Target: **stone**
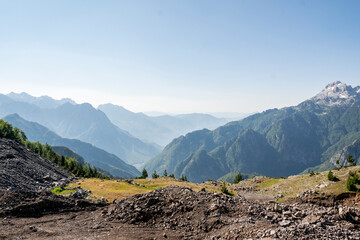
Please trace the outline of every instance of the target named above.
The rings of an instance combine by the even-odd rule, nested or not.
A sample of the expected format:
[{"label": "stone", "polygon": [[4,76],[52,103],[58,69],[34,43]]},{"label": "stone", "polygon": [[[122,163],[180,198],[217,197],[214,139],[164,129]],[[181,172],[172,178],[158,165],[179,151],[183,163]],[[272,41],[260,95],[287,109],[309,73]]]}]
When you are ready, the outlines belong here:
[{"label": "stone", "polygon": [[288,220],[284,220],[280,222],[279,221],[279,225],[282,227],[286,227],[290,225],[291,223],[292,222]]}]

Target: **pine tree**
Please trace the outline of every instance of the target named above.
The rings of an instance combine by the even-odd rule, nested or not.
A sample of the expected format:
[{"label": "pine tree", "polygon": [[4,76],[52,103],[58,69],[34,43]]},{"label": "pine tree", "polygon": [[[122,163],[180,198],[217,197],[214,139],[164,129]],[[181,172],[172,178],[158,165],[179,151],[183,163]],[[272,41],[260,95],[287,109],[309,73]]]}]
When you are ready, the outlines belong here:
[{"label": "pine tree", "polygon": [[152,178],[155,179],[159,177],[160,176],[156,173],[155,169],[152,175]]},{"label": "pine tree", "polygon": [[187,183],[187,177],[186,176],[182,174],[182,176],[178,179],[181,181],[186,181]]},{"label": "pine tree", "polygon": [[142,172],[142,174],[140,178],[142,179],[146,179],[148,176],[148,174],[145,168],[144,168]]},{"label": "pine tree", "polygon": [[240,172],[236,175],[236,176],[233,182],[235,184],[240,183],[238,182],[242,181],[242,176]]}]

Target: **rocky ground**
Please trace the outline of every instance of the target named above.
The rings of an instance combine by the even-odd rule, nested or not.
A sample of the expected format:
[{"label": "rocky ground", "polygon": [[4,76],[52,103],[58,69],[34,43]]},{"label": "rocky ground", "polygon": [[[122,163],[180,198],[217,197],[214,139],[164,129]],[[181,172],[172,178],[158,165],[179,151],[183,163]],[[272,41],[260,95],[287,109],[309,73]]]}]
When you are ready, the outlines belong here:
[{"label": "rocky ground", "polygon": [[73,177],[65,170],[58,167],[54,164],[27,149],[22,145],[12,140],[0,138],[0,191],[10,190],[31,191],[36,191],[48,189],[60,185],[68,183]]},{"label": "rocky ground", "polygon": [[[360,239],[360,213],[357,203],[359,202],[356,194],[344,196],[340,198],[325,196],[302,199],[298,198],[286,203],[276,203],[272,201],[257,201],[246,199],[241,196],[230,196],[202,191],[196,192],[186,188],[172,186],[128,198],[103,206],[87,203],[83,200],[68,199],[43,193],[33,196],[13,195],[8,192],[0,194],[1,209],[0,214],[0,239],[168,239],[312,239]],[[11,198],[18,199],[15,203],[4,206],[4,202],[8,203]],[[35,217],[37,212],[42,212]]]},{"label": "rocky ground", "polygon": [[55,195],[50,192],[33,192],[11,191],[0,192],[0,217],[6,218],[9,217],[21,218],[24,217],[41,217],[45,215],[54,214],[65,212],[73,212],[93,210],[105,205],[102,203],[95,203],[82,199],[71,198],[58,195]]}]

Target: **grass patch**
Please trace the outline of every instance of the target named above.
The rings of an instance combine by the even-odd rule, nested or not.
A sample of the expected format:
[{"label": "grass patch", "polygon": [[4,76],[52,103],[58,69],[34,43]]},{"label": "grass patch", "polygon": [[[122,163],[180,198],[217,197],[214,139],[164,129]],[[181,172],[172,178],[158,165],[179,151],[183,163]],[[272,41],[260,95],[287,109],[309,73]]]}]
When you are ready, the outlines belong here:
[{"label": "grass patch", "polygon": [[91,191],[91,198],[98,199],[102,197],[106,198],[110,202],[116,199],[120,200],[120,199],[132,196],[137,194],[141,194],[149,192],[158,188],[174,185],[184,187],[189,187],[195,191],[199,191],[203,188],[210,192],[214,192],[221,193],[220,187],[216,187],[211,185],[190,183],[190,182],[179,181],[169,177],[162,177],[155,179],[136,179],[132,182],[141,185],[130,184],[124,181],[110,180],[103,180],[94,178],[86,179],[82,179],[77,182],[69,184],[68,187],[73,188],[80,186],[84,189]]},{"label": "grass patch", "polygon": [[59,194],[64,191],[64,189],[59,187],[57,187],[51,191],[54,192],[52,193]]},{"label": "grass patch", "polygon": [[57,195],[69,195],[70,193],[74,193],[77,191],[75,190],[68,190],[58,187],[56,188],[55,188],[52,190],[50,191]]},{"label": "grass patch", "polygon": [[279,179],[268,179],[262,182],[261,183],[259,187],[259,189],[269,188],[270,187],[276,184],[281,180]]},{"label": "grass patch", "polygon": [[[290,198],[295,198],[297,195],[306,190],[315,190],[320,193],[323,193],[327,195],[337,195],[348,191],[346,188],[346,182],[348,175],[350,171],[354,172],[360,170],[360,166],[353,166],[346,168],[342,168],[336,171],[336,175],[337,181],[335,182],[328,179],[329,171],[320,172],[310,175],[308,174],[291,176],[286,179],[265,179],[260,183],[257,184],[253,183],[253,186],[261,190],[265,194],[269,194],[275,196],[281,193],[285,197],[278,199],[278,203],[279,202],[286,200]],[[320,188],[321,184],[323,186]]]}]

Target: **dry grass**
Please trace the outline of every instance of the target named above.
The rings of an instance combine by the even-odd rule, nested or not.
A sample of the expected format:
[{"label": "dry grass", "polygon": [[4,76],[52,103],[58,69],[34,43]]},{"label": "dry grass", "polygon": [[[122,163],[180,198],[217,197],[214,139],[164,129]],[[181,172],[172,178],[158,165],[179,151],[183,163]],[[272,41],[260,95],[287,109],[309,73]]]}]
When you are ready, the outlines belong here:
[{"label": "dry grass", "polygon": [[118,200],[138,194],[146,193],[161,187],[164,187],[172,185],[188,187],[196,191],[200,191],[203,188],[210,192],[221,192],[220,187],[216,187],[211,185],[203,184],[197,184],[188,182],[184,182],[176,180],[171,178],[166,178],[163,177],[155,179],[137,179],[132,182],[145,186],[137,186],[133,184],[130,184],[124,181],[110,180],[104,180],[92,178],[90,179],[82,179],[74,183],[68,184],[70,185],[66,187],[75,187],[80,186],[84,189],[92,191],[91,198],[98,199],[102,197],[106,198],[108,201],[112,201],[117,198]]},{"label": "dry grass", "polygon": [[[302,175],[291,176],[285,179],[265,179],[259,184],[256,187],[265,193],[273,195],[281,194],[284,195],[284,199],[292,198],[295,197],[302,192],[306,190],[315,190],[320,193],[330,194],[334,194],[336,195],[347,191],[346,186],[346,182],[349,172],[350,171],[359,172],[360,166],[355,166],[353,167],[343,168],[339,170],[332,170],[333,174],[340,180],[336,182],[329,181],[327,177],[328,171],[317,173],[312,176],[308,175],[310,174]],[[321,188],[315,186],[323,184],[328,186]]]},{"label": "dry grass", "polygon": [[[285,197],[279,200],[281,201],[295,197],[306,190],[315,190],[320,193],[331,194],[339,194],[347,191],[346,186],[346,181],[350,170],[359,174],[360,166],[355,166],[353,167],[343,168],[339,170],[333,170],[333,174],[340,179],[338,182],[332,182],[327,179],[328,171],[318,173],[312,176],[308,174],[302,175],[291,176],[285,179],[277,179],[260,177],[258,178],[245,180],[240,182],[240,185],[244,187],[254,187],[260,190],[259,194],[263,194],[275,196],[281,194]],[[140,186],[123,181],[94,179],[83,179],[69,185],[68,187],[75,187],[80,186],[84,189],[91,190],[93,199],[105,198],[109,201],[113,201],[115,199],[120,199],[132,196],[138,194],[146,193],[159,188],[173,185],[192,188],[195,191],[200,191],[203,187],[209,192],[221,193],[221,186],[215,186],[208,184],[198,184],[179,181],[172,178],[165,177],[161,177],[156,179],[137,179],[132,182],[142,185]],[[323,188],[317,188],[316,185],[327,184],[327,186]],[[67,193],[66,191],[59,194]]]}]

